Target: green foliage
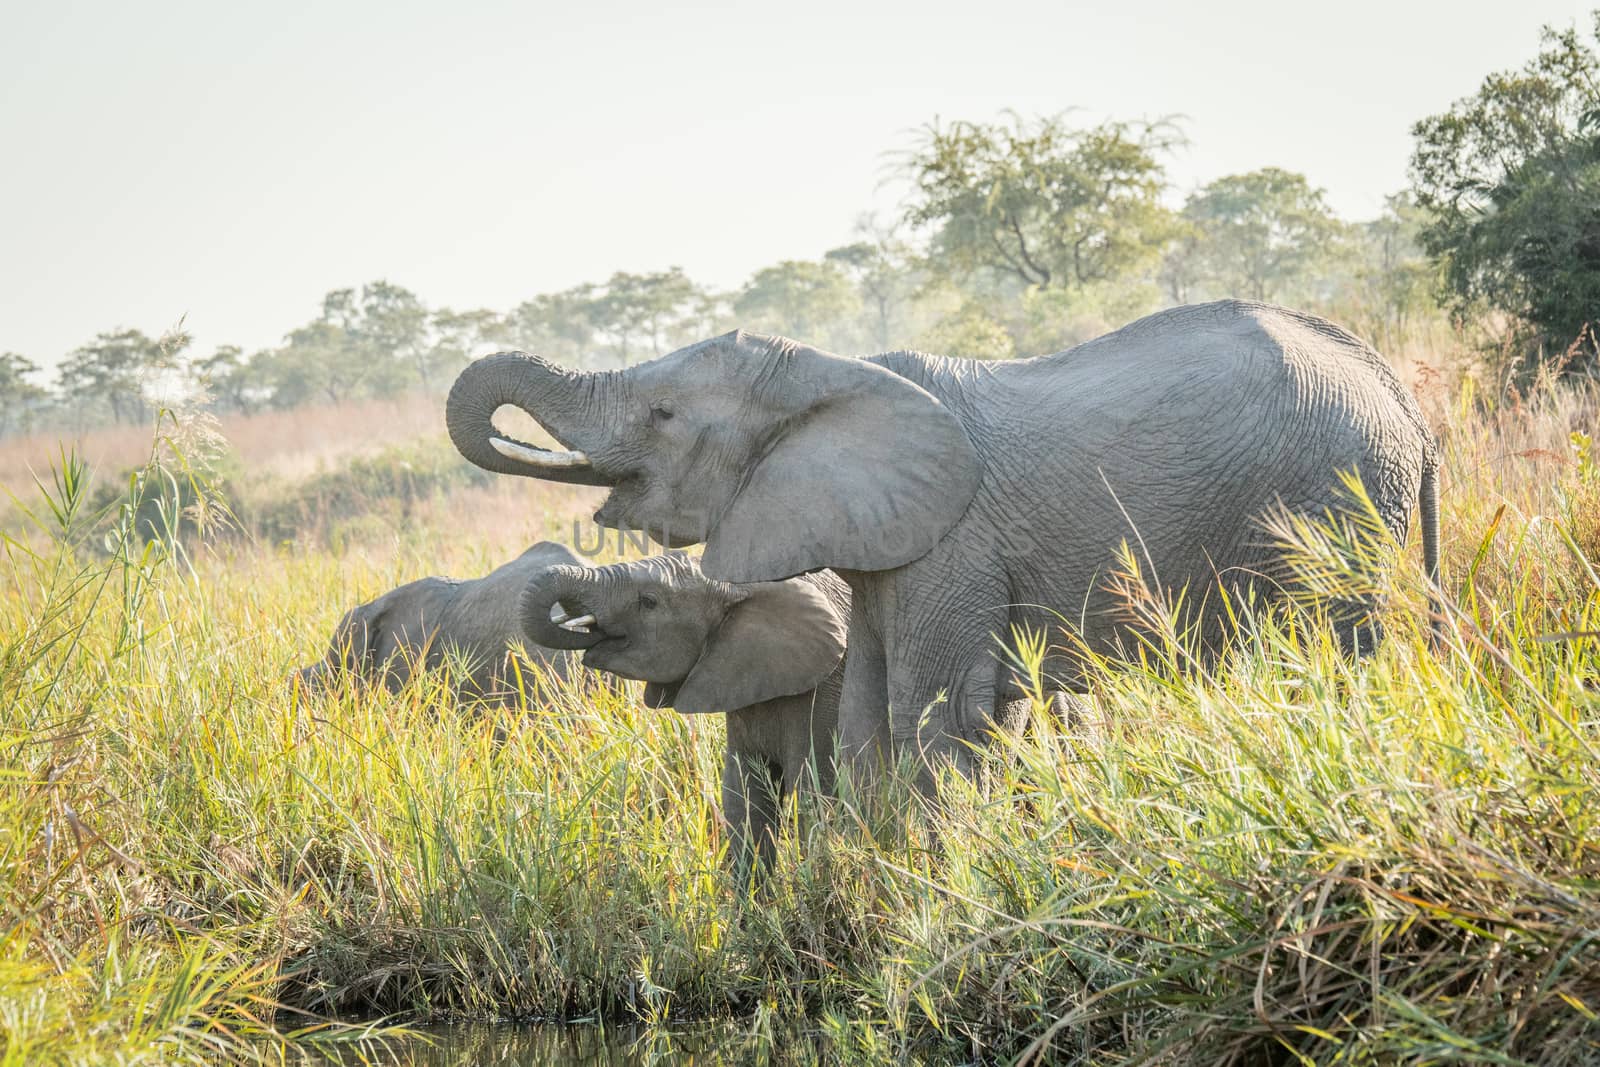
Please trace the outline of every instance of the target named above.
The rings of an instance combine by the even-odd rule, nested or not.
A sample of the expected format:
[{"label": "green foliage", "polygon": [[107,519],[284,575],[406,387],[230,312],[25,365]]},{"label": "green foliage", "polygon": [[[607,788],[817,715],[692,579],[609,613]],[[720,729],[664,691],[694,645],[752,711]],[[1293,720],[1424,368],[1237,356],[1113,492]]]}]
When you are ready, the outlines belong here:
[{"label": "green foliage", "polygon": [[1525,320],[1550,354],[1564,352],[1600,314],[1600,53],[1600,11],[1587,39],[1575,30],[1544,30],[1539,54],[1521,69],[1487,77],[1476,95],[1456,102],[1447,112],[1424,119],[1413,127],[1416,144],[1410,170],[1418,204],[1433,215],[1422,236],[1429,251],[1443,260],[1448,291],[1458,316],[1484,305]]},{"label": "green foliage", "polygon": [[1351,267],[1347,293],[1337,301],[1341,316],[1354,329],[1384,350],[1401,343],[1420,322],[1439,313],[1435,295],[1441,282],[1441,268],[1426,255],[1422,234],[1431,217],[1404,191],[1386,198],[1384,212],[1376,219],[1349,228]]},{"label": "green foliage", "polygon": [[95,340],[71,353],[59,366],[57,389],[81,410],[102,406],[116,422],[146,422],[152,413],[146,396],[153,379],[163,371],[175,368],[177,357],[190,342],[187,335],[175,331],[154,340],[135,328],[99,334]]},{"label": "green foliage", "polygon": [[1141,277],[1111,280],[1070,292],[1058,289],[1035,289],[1025,292],[1007,310],[1005,320],[1008,330],[1015,339],[1018,352],[1027,355],[1055,352],[1102,335],[1163,306],[1160,291],[1152,281]]},{"label": "green foliage", "polygon": [[433,372],[430,348],[427,343],[428,312],[416,295],[399,286],[382,280],[363,286],[359,305],[349,295],[335,308],[325,307],[325,313],[335,315],[346,332],[369,358],[392,361],[403,364],[418,384],[427,389],[432,384]]},{"label": "green foliage", "polygon": [[292,407],[314,399],[334,403],[361,397],[390,395],[411,384],[428,384],[425,334],[426,313],[419,300],[407,290],[382,280],[364,286],[358,296],[354,289],[335,290],[326,295],[319,318],[289,333],[286,344],[266,357],[275,407]]},{"label": "green foliage", "polygon": [[415,504],[452,489],[490,484],[495,475],[469,463],[445,440],[435,439],[385,449],[370,456],[357,456],[339,468],[323,471],[291,485],[268,484],[254,489],[239,505],[239,520],[246,530],[271,543],[333,537],[343,523],[374,515],[405,522]]},{"label": "green foliage", "polygon": [[1164,263],[1163,278],[1174,301],[1188,302],[1198,298],[1236,297],[1281,303],[1317,299],[1316,282],[1342,253],[1346,228],[1327,205],[1322,190],[1313,188],[1304,176],[1273,167],[1217,179],[1189,197],[1182,214],[1187,226]]},{"label": "green foliage", "polygon": [[930,352],[959,357],[977,359],[1009,359],[1017,353],[1011,336],[1001,324],[989,316],[979,304],[970,301],[963,304],[954,312],[940,319],[929,331],[918,338],[915,347]]},{"label": "green foliage", "polygon": [[267,394],[266,362],[271,357],[247,357],[238,345],[219,345],[212,355],[195,361],[190,365],[190,371],[196,381],[221,407],[248,415],[259,408]]},{"label": "green foliage", "polygon": [[589,366],[594,354],[596,332],[590,309],[595,299],[595,286],[581,285],[561,292],[540,294],[521,304],[506,317],[504,328],[513,347],[538,354],[569,366]]},{"label": "green foliage", "polygon": [[733,301],[733,311],[743,326],[762,332],[783,333],[827,346],[833,343],[832,335],[838,330],[840,320],[849,320],[860,313],[860,299],[839,258],[817,261],[787,260],[757,272]]},{"label": "green foliage", "polygon": [[[383,280],[327,293],[317,318],[289,332],[282,346],[249,354],[226,344],[188,369],[220,409],[241,412],[385,396],[413,388],[438,392],[468,360],[500,348],[521,348],[587,370],[623,365],[738,326],[787,335],[844,353],[874,352],[909,344],[990,358],[1061,350],[1170,303],[1233,295],[1296,304],[1354,326],[1389,350],[1438,336],[1436,256],[1444,258],[1462,310],[1488,302],[1552,325],[1546,338],[1565,337],[1591,317],[1590,258],[1595,153],[1594,50],[1571,34],[1548,35],[1545,53],[1522,75],[1491,78],[1478,98],[1418,126],[1417,195],[1391,197],[1381,218],[1357,225],[1338,220],[1306,176],[1271,167],[1215,180],[1189,197],[1181,215],[1162,205],[1168,154],[1184,141],[1174,122],[1107,122],[1078,128],[1062,116],[929,124],[900,162],[912,188],[904,215],[892,225],[861,218],[853,240],[813,260],[786,260],[762,269],[731,293],[709,291],[677,267],[655,272],[616,271],[605,281],[532,296],[507,313],[428,307],[412,292]],[[142,389],[182,348],[123,331],[102,335],[63,364],[59,386],[77,415],[104,412],[121,421],[149,418]],[[44,407],[18,357],[0,367],[0,434]]]},{"label": "green foliage", "polygon": [[866,318],[865,341],[867,349],[882,352],[894,348],[897,331],[904,329],[926,274],[911,245],[899,235],[895,227],[881,225],[870,215],[858,220],[855,229],[858,240],[825,252],[824,261],[841,267],[855,287]]},{"label": "green foliage", "polygon": [[1154,261],[1173,228],[1173,217],[1158,199],[1167,183],[1162,158],[1183,140],[1172,121],[1145,123],[1109,122],[1085,129],[1070,127],[1060,115],[1027,120],[1012,114],[1009,123],[935,122],[924,129],[921,141],[902,163],[914,189],[906,222],[932,231],[931,263],[960,280],[991,272],[1026,286],[1073,288],[1135,272]]},{"label": "green foliage", "polygon": [[[144,757],[108,732],[102,702],[119,698],[158,647],[173,649],[153,620],[165,595],[190,593],[174,565],[184,557],[175,540],[145,541],[136,533],[145,487],[189,472],[177,451],[182,435],[164,419],[146,466],[129,477],[125,496],[112,496],[98,512],[90,502],[87,464],[76,454],[64,451],[36,505],[23,507],[34,536],[20,539],[0,534],[0,547],[11,583],[0,606],[8,620],[0,635],[0,746],[6,756],[0,812],[8,843],[0,852],[0,897],[8,903],[0,931],[0,1063],[29,1064],[255,1061],[287,1041],[370,1036],[373,1029],[274,1018],[281,978],[269,948],[243,928],[223,929],[150,906],[150,879],[189,878],[174,871],[158,873],[118,845],[141,851],[123,832],[143,818],[145,796],[109,797],[103,787],[136,768]],[[99,555],[80,553],[85,530],[105,530]],[[52,752],[43,764],[21,756],[38,743]]]},{"label": "green foliage", "polygon": [[83,549],[98,550],[110,528],[126,520],[130,533],[141,542],[193,547],[202,542],[213,545],[256,539],[265,544],[339,545],[350,539],[409,522],[418,505],[457,490],[489,485],[495,476],[465,461],[446,439],[428,439],[350,458],[337,466],[291,482],[251,475],[232,453],[183,454],[174,434],[163,434],[159,451],[140,466],[101,480],[86,496],[86,516],[74,519],[71,537]]},{"label": "green foliage", "polygon": [[[315,653],[349,604],[442,565],[466,574],[484,565],[483,546],[456,528],[432,530],[397,559],[269,549],[180,557],[133,535],[131,497],[117,502],[107,555],[84,556],[64,532],[87,521],[86,471],[69,455],[36,505],[32,535],[3,542],[10,580],[0,587],[0,894],[0,1047],[10,1062],[199,1062],[207,1054],[276,1057],[306,1019],[287,1008],[348,1017],[738,1020],[752,1060],[1075,1063],[1592,1063],[1600,1052],[1600,726],[1600,578],[1567,537],[1597,468],[1590,442],[1567,434],[1600,396],[1566,387],[1483,417],[1465,395],[1442,425],[1448,572],[1458,578],[1435,644],[1415,546],[1385,590],[1388,644],[1351,662],[1314,615],[1252,618],[1238,652],[1219,665],[1175,671],[1181,636],[1163,631],[1161,606],[1130,576],[1129,602],[1157,625],[1142,664],[1096,664],[1088,697],[1063,722],[1046,716],[987,756],[978,782],[946,781],[941,808],[925,809],[900,781],[793,810],[772,877],[749,893],[725,875],[717,809],[720,732],[713,721],[644,708],[627,687],[553,687],[533,706],[492,713],[454,705],[444,674],[426,674],[402,692],[338,692],[309,705],[283,675]],[[1308,524],[1282,531],[1330,591],[1351,545]],[[1023,677],[1036,672],[1041,640],[1017,641]],[[392,486],[395,471],[358,476]]]},{"label": "green foliage", "polygon": [[503,347],[508,335],[507,327],[499,314],[487,309],[476,309],[464,312],[456,312],[446,308],[433,311],[429,318],[432,338],[428,356],[428,361],[436,380],[453,379],[463,366],[489,349]]},{"label": "green foliage", "polygon": [[388,359],[373,359],[346,323],[333,318],[332,312],[350,292],[346,290],[328,294],[323,317],[290,332],[285,345],[267,356],[266,372],[271,382],[273,405],[284,409],[316,401],[335,403],[359,397],[392,393],[399,387],[400,377],[395,366]]},{"label": "green foliage", "polygon": [[48,391],[33,380],[41,370],[36,363],[17,353],[0,353],[0,437],[11,431],[29,429],[38,410],[48,401]]},{"label": "green foliage", "polygon": [[436,391],[446,385],[465,362],[505,335],[499,316],[487,311],[430,311],[414,293],[381,279],[356,289],[333,290],[325,296],[320,316],[289,333],[283,346],[246,357],[228,345],[192,368],[199,380],[237,410],[247,411],[265,401],[281,409],[314,402],[339,403],[354,399],[395,394],[410,387]]},{"label": "green foliage", "polygon": [[697,288],[678,266],[667,271],[647,274],[614,273],[605,285],[603,293],[592,303],[589,314],[596,327],[609,336],[621,364],[625,366],[631,363],[637,341],[648,341],[650,354],[657,357],[669,350],[666,346],[676,327],[691,307],[697,295]]},{"label": "green foliage", "polygon": [[[1542,52],[1521,71],[1489,77],[1479,94],[1415,126],[1414,194],[1391,197],[1380,218],[1355,225],[1339,220],[1306,176],[1271,167],[1216,179],[1190,196],[1181,214],[1163,206],[1167,156],[1184,138],[1171,120],[1074,126],[1063,116],[929,124],[899,162],[912,190],[899,225],[859,220],[855,239],[813,260],[786,260],[758,271],[733,293],[717,293],[698,285],[679,267],[644,274],[617,270],[606,281],[533,296],[508,313],[427,307],[414,293],[385,280],[327,293],[318,317],[289,332],[282,346],[248,355],[226,344],[188,369],[219,406],[239,413],[442,388],[466,361],[497,348],[514,346],[589,370],[631,362],[737,326],[785,334],[841,352],[883,351],[906,343],[991,358],[1063,349],[1168,303],[1235,296],[1295,304],[1351,325],[1389,351],[1434,340],[1443,330],[1435,300],[1441,271],[1459,317],[1486,307],[1524,317],[1563,367],[1587,364],[1593,348],[1572,348],[1600,304],[1600,58],[1589,38],[1547,30]],[[127,330],[102,335],[67,358],[58,381],[68,409],[128,421],[149,418],[144,387],[171,365],[185,343]],[[44,407],[24,359],[0,358],[0,434],[19,427]]]},{"label": "green foliage", "polygon": [[223,518],[212,505],[229,491],[228,483],[220,477],[204,481],[193,473],[162,463],[150,463],[98,488],[89,498],[92,512],[120,519],[119,505],[127,504],[132,530],[142,542],[180,543],[184,539],[202,537],[214,532],[232,517]]},{"label": "green foliage", "polygon": [[516,346],[568,365],[594,367],[602,350],[609,349],[613,363],[627,365],[647,353],[656,357],[701,334],[718,319],[717,299],[690,279],[679,267],[667,271],[641,274],[617,271],[602,285],[585,284],[556,293],[538,295],[518,306],[506,319],[500,332]]}]

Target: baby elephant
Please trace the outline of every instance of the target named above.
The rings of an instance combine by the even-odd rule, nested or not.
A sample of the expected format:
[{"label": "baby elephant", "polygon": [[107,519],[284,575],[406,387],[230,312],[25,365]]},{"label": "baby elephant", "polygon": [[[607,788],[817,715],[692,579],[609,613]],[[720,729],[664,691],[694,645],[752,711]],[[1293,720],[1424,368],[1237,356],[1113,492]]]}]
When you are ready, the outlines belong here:
[{"label": "baby elephant", "polygon": [[830,572],[738,586],[704,577],[695,559],[677,552],[598,568],[564,562],[534,575],[522,597],[522,622],[528,639],[546,647],[584,650],[584,666],[645,682],[645,702],[687,713],[726,712],[727,740],[722,783],[723,808],[733,833],[732,855],[739,866],[770,861],[779,812],[786,796],[815,784],[824,791],[832,789],[834,742],[849,611],[849,588]]},{"label": "baby elephant", "polygon": [[528,644],[518,617],[519,597],[531,578],[558,564],[577,565],[577,557],[560,544],[539,543],[482,578],[467,580],[433,577],[407,583],[349,611],[337,626],[325,658],[298,671],[299,681],[314,693],[327,688],[342,672],[361,685],[380,684],[393,693],[419,671],[437,669],[448,661],[462,666],[455,685],[459,696],[485,702],[511,705],[517,698],[517,672],[511,665],[514,647],[523,650],[525,660],[539,663],[546,673],[562,679],[569,677],[569,656]]}]

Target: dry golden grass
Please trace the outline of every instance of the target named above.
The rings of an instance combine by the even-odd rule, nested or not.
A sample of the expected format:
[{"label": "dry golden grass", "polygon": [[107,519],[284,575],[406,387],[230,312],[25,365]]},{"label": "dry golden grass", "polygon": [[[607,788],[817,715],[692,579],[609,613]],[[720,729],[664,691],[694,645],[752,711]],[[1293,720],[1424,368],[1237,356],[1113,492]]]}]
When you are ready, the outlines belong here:
[{"label": "dry golden grass", "polygon": [[[599,532],[589,519],[604,497],[601,490],[501,478],[487,487],[463,487],[412,502],[397,515],[393,509],[379,509],[336,521],[330,518],[327,529],[310,531],[300,544],[283,549],[294,553],[323,551],[326,545],[345,558],[356,556],[375,566],[388,566],[396,560],[409,560],[408,569],[387,572],[395,584],[432,574],[460,577],[479,576],[514,557],[532,544],[546,539],[572,544],[575,530],[580,530],[584,545],[592,545]],[[606,544],[610,555],[618,555],[616,532],[607,531]],[[371,598],[389,587],[371,589],[349,603]]]},{"label": "dry golden grass", "polygon": [[[295,479],[358,454],[444,432],[442,397],[412,392],[392,398],[312,405],[283,411],[222,415],[217,426],[248,471]],[[50,431],[0,441],[0,486],[16,492],[32,484],[33,475],[46,472],[63,444],[75,448],[99,475],[140,466],[150,454],[151,426],[142,424],[96,428],[77,436]]]},{"label": "dry golden grass", "polygon": [[[897,780],[868,799],[848,788],[797,815],[769,880],[752,896],[726,876],[717,808],[718,725],[642,706],[628,687],[556,691],[496,719],[456,706],[435,674],[397,694],[344,692],[308,706],[282,683],[288,669],[315,656],[346,607],[423,573],[480,574],[535,539],[570,536],[599,493],[510,478],[345,509],[281,545],[228,537],[184,560],[122,537],[107,560],[42,531],[31,546],[10,543],[11,583],[0,583],[0,841],[0,900],[0,1062],[198,1062],[217,1053],[284,1058],[305,1010],[352,1018],[736,1018],[758,1060],[848,1062],[1559,1064],[1600,1063],[1600,657],[1600,586],[1591,549],[1600,526],[1600,472],[1584,439],[1600,411],[1595,385],[1540,386],[1511,398],[1417,374],[1417,387],[1442,444],[1446,606],[1439,634],[1427,622],[1430,591],[1414,553],[1385,583],[1386,643],[1356,662],[1312,619],[1262,617],[1215,669],[1169,670],[1170,634],[1152,642],[1147,663],[1097,665],[1081,721],[1041,720],[986,762],[975,784],[949,780],[933,823]],[[351,455],[368,440],[338,420],[322,455]],[[268,437],[239,449],[263,467],[287,460]],[[407,448],[434,448],[438,429],[413,426]]]}]

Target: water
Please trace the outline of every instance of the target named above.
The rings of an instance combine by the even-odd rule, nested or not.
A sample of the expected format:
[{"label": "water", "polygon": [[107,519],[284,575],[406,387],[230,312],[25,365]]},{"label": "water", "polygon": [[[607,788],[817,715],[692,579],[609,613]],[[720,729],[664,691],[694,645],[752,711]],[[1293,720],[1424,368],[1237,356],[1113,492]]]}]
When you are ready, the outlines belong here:
[{"label": "water", "polygon": [[637,1064],[655,1067],[709,1067],[747,1063],[761,1056],[763,1042],[733,1024],[691,1024],[680,1027],[624,1027],[488,1024],[469,1024],[419,1029],[413,1038],[393,1038],[317,1049],[303,1048],[299,1057],[291,1056],[288,1061],[306,1067],[465,1067],[482,1064],[497,1067],[608,1067]]}]

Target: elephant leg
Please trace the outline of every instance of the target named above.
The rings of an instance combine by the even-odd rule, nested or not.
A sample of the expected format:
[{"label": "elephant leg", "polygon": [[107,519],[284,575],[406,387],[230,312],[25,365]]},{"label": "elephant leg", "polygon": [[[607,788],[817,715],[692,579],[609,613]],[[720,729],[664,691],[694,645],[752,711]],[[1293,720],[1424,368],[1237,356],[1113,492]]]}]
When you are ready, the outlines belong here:
[{"label": "elephant leg", "polygon": [[969,579],[960,598],[951,598],[948,588],[923,610],[910,610],[906,615],[907,621],[892,643],[887,657],[891,739],[895,753],[914,751],[920,764],[919,785],[925,795],[933,795],[935,768],[947,762],[969,778],[974,766],[972,746],[983,742],[993,733],[997,717],[1005,715],[1000,697],[997,635],[1004,641],[1009,613],[1003,588],[983,589]]},{"label": "elephant leg", "polygon": [[729,858],[742,881],[754,871],[766,869],[773,859],[779,806],[779,800],[774,791],[773,775],[763,761],[730,750],[725,753],[722,788],[723,811],[730,828]]},{"label": "elephant leg", "polygon": [[853,612],[849,626],[846,663],[838,713],[836,766],[847,770],[851,779],[859,786],[876,781],[891,753],[885,650],[881,640],[862,612]]},{"label": "elephant leg", "polygon": [[1082,730],[1088,720],[1093,707],[1087,694],[1065,691],[1059,691],[1052,694],[1047,703],[1046,708],[1061,728],[1070,731]]},{"label": "elephant leg", "polygon": [[786,803],[791,796],[812,795],[821,792],[832,792],[836,743],[835,730],[821,729],[815,721],[816,713],[814,707],[807,706],[799,713],[787,716],[776,759],[781,783],[780,803]]},{"label": "elephant leg", "polygon": [[[918,770],[917,787],[926,796],[933,796],[936,770],[945,763],[954,766],[963,776],[971,778],[974,768],[973,745],[987,738],[996,695],[992,662],[979,662],[927,674],[912,666],[894,673],[890,691],[892,746],[897,755],[909,751],[916,755]],[[946,679],[945,684],[937,684],[933,679]]]}]

